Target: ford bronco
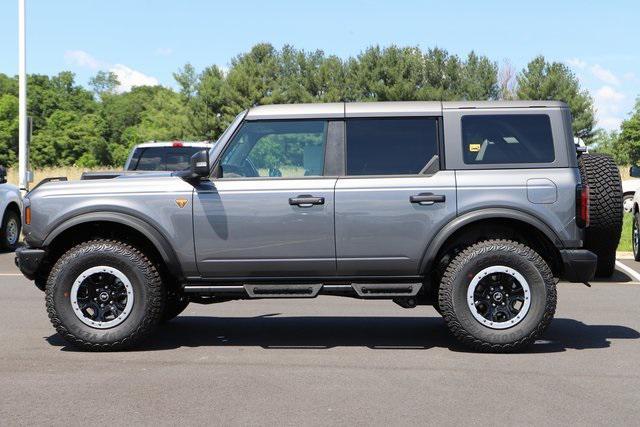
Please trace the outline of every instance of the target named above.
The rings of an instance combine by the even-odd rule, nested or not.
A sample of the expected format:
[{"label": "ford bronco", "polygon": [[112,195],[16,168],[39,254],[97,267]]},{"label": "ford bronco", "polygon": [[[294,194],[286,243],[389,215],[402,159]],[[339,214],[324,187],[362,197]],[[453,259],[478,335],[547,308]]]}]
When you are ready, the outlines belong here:
[{"label": "ford bronco", "polygon": [[70,182],[48,182],[29,192],[25,199],[25,246],[17,251],[16,264],[45,293],[48,314],[58,333],[75,345],[92,350],[121,349],[137,343],[162,322],[176,317],[190,303],[211,303],[253,298],[311,298],[321,294],[370,299],[388,299],[406,308],[431,303],[457,338],[475,350],[501,352],[521,349],[541,335],[555,314],[557,281],[586,282],[598,275],[611,275],[623,216],[619,171],[609,157],[578,152],[573,141],[570,111],[565,103],[550,101],[490,102],[389,102],[259,106],[239,114],[212,149],[195,153],[186,171]]}]

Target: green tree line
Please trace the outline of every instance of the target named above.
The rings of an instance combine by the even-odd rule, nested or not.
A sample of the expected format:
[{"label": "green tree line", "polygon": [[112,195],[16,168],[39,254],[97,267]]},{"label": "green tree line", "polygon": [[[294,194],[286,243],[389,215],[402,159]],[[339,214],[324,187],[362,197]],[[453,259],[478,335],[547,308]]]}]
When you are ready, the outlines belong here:
[{"label": "green tree line", "polygon": [[[472,51],[464,58],[438,48],[423,50],[417,47],[369,47],[356,56],[344,59],[318,51],[305,51],[288,46],[278,49],[265,42],[232,59],[227,70],[213,65],[198,72],[190,63],[175,72],[176,90],[161,86],[141,86],[122,93],[118,91],[119,82],[113,73],[100,71],[90,80],[88,89],[77,82],[73,73],[65,71],[54,76],[28,75],[28,113],[33,119],[33,136],[31,146],[32,166],[122,166],[132,145],[149,140],[215,140],[240,111],[258,104],[349,101],[430,100],[558,99],[569,103],[574,119],[574,133],[583,130],[607,152],[624,148],[628,160],[640,157],[640,111],[627,121],[619,134],[594,133],[595,123],[593,101],[568,67],[561,63],[548,61],[542,56],[534,58],[519,72]],[[13,165],[17,158],[18,128],[18,78],[0,74],[0,164]],[[636,141],[637,148],[631,143],[620,141]]]}]

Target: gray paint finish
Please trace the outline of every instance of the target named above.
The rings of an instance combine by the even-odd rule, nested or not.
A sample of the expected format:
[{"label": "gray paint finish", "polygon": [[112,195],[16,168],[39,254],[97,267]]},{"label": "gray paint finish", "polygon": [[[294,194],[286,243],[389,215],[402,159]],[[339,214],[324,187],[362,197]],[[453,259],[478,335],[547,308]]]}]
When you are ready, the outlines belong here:
[{"label": "gray paint finish", "polygon": [[[548,168],[543,169],[483,170],[462,170],[456,171],[458,205],[458,215],[485,208],[506,208],[525,212],[535,216],[555,231],[558,237],[565,247],[572,247],[579,246],[582,238],[582,232],[576,225],[575,191],[576,185],[579,181],[579,171],[574,168]],[[535,203],[529,200],[528,191],[528,182],[532,180],[537,181],[542,179],[552,182],[563,197],[559,197],[552,203]]]},{"label": "gray paint finish", "polygon": [[[340,178],[337,183],[335,195],[336,211],[336,247],[338,275],[405,275],[418,274],[419,265],[426,246],[439,229],[456,216],[456,205],[455,173],[451,171],[441,171],[431,176],[381,177],[354,177]],[[410,197],[421,193],[431,193],[445,196],[445,202],[428,205],[421,205],[410,202]]]},{"label": "gray paint finish", "polygon": [[[220,276],[265,276],[316,275],[335,274],[334,203],[334,189],[336,178],[259,179],[221,179],[199,185],[194,196],[194,238],[199,270],[203,277]],[[309,195],[325,198],[324,204],[307,207],[289,205],[289,198]]]}]

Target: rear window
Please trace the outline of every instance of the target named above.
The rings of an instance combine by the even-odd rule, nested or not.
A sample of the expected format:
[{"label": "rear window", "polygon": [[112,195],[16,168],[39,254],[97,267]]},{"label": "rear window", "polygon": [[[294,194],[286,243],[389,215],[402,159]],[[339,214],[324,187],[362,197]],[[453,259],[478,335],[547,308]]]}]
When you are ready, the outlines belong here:
[{"label": "rear window", "polygon": [[437,153],[437,123],[435,118],[389,118],[373,119],[351,119],[347,121],[347,175],[397,175],[418,174]]},{"label": "rear window", "polygon": [[176,171],[188,168],[191,156],[197,152],[206,149],[199,147],[149,147],[145,148],[139,148],[135,150],[127,170],[158,171]]},{"label": "rear window", "polygon": [[468,115],[462,117],[462,132],[463,156],[465,164],[551,163],[555,160],[553,140],[549,116],[544,114],[522,114],[520,115]]}]

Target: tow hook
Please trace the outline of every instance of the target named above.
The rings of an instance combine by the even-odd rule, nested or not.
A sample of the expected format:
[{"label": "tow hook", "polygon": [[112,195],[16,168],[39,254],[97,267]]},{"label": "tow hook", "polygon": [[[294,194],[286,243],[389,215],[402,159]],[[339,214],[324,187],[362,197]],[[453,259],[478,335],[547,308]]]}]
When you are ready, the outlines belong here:
[{"label": "tow hook", "polygon": [[583,281],[585,282],[582,282],[585,286],[590,288],[591,287],[593,286],[587,281]]}]

